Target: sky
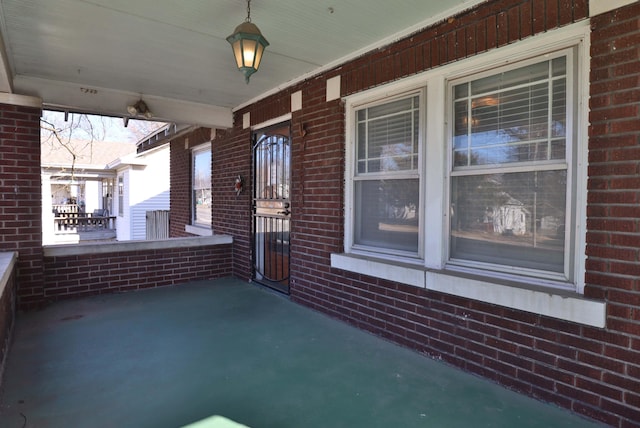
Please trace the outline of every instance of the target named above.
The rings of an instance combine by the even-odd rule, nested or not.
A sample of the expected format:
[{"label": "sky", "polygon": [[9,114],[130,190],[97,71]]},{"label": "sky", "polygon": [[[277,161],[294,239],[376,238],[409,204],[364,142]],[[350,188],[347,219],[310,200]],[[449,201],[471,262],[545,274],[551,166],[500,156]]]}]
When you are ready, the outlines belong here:
[{"label": "sky", "polygon": [[42,123],[41,132],[43,137],[52,132],[51,127],[55,128],[57,132],[67,137],[71,132],[71,139],[86,140],[95,139],[103,141],[128,142],[134,143],[146,137],[160,127],[165,123],[140,120],[134,119],[130,119],[127,127],[125,127],[123,118],[82,114],[74,113],[69,113],[67,120],[65,122],[65,113],[57,111],[45,110],[42,115]]}]

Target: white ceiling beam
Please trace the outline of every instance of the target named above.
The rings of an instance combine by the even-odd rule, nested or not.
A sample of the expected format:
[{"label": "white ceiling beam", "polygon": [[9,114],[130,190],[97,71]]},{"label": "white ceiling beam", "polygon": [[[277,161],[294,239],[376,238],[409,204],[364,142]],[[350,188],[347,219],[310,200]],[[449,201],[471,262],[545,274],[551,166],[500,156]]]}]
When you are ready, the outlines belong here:
[{"label": "white ceiling beam", "polygon": [[0,104],[14,105],[17,106],[38,108],[42,108],[42,100],[36,97],[26,96],[14,94],[2,92],[0,92]]},{"label": "white ceiling beam", "polygon": [[128,117],[127,106],[135,103],[142,98],[153,115],[152,120],[225,129],[233,127],[233,116],[232,109],[228,108],[180,100],[95,87],[86,87],[71,83],[21,76],[16,76],[14,80],[14,88],[16,92],[41,98],[45,103],[44,108],[74,111],[119,117]]},{"label": "white ceiling beam", "polygon": [[8,57],[5,47],[4,40],[0,31],[0,92],[9,93],[13,93],[11,74]]}]

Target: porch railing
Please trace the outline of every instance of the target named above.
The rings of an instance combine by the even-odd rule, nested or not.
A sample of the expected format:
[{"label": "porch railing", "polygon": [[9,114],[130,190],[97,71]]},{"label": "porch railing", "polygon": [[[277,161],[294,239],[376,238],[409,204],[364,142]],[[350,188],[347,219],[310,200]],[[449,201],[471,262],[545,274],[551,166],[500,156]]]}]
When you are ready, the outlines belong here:
[{"label": "porch railing", "polygon": [[77,205],[55,205],[53,209],[54,217],[54,231],[57,233],[68,232],[91,231],[98,230],[115,229],[116,221],[116,216],[109,216],[107,210],[96,210],[92,213],[79,212]]},{"label": "porch railing", "polygon": [[76,214],[81,212],[80,206],[77,204],[53,204],[52,206],[52,210],[54,214],[54,215],[61,214],[76,213]]}]

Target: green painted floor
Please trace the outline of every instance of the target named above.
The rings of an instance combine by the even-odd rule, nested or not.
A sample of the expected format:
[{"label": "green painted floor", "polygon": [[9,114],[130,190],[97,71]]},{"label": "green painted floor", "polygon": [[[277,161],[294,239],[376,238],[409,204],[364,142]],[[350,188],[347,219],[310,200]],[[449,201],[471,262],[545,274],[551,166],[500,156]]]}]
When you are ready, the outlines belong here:
[{"label": "green painted floor", "polygon": [[0,428],[137,427],[180,427],[218,414],[253,428],[305,428],[518,427],[588,427],[597,425],[561,409],[532,400],[307,309],[269,291],[231,278],[131,293],[102,296],[56,303],[41,311],[19,315],[4,377],[0,419]]}]

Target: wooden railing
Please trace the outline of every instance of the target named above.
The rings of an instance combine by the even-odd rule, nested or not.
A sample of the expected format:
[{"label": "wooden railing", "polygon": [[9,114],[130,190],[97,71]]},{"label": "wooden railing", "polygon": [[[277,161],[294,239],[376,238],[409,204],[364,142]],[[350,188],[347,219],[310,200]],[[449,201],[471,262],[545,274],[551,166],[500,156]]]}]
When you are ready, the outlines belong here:
[{"label": "wooden railing", "polygon": [[80,206],[77,204],[54,204],[53,203],[52,208],[53,213],[57,215],[58,214],[77,213],[81,212]]},{"label": "wooden railing", "polygon": [[62,212],[56,212],[54,219],[54,232],[90,231],[108,229],[115,229],[116,217],[114,216],[102,215],[94,213]]}]

